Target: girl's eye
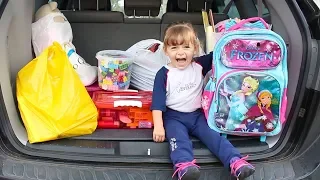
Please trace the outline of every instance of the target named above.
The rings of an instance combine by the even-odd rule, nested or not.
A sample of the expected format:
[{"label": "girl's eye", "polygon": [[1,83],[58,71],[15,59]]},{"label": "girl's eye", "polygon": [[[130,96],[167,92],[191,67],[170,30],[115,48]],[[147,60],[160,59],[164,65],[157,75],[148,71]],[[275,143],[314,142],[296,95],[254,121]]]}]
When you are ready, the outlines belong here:
[{"label": "girl's eye", "polygon": [[190,48],[190,46],[184,46],[184,48]]},{"label": "girl's eye", "polygon": [[172,46],[171,49],[176,49],[176,46]]}]

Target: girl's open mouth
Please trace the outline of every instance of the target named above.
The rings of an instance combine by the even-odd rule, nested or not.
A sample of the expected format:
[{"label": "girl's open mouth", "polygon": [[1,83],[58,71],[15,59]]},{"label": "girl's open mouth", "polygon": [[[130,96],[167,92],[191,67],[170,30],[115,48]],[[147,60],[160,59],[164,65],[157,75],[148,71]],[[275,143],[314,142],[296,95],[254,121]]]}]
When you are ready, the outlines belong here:
[{"label": "girl's open mouth", "polygon": [[186,61],[186,58],[177,58],[176,61],[178,62],[182,61]]}]

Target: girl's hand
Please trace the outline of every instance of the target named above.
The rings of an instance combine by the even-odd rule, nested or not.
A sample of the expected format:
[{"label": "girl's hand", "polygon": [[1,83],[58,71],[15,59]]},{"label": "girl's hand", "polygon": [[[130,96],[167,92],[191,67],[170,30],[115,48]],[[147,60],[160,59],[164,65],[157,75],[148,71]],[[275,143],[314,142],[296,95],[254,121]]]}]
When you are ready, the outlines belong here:
[{"label": "girl's hand", "polygon": [[160,127],[154,127],[153,134],[153,138],[154,142],[163,142],[165,139],[165,130],[162,126]]},{"label": "girl's hand", "polygon": [[153,136],[153,140],[156,142],[163,142],[165,139],[165,130],[163,125],[162,112],[163,111],[157,110],[153,110],[152,112],[154,124]]}]

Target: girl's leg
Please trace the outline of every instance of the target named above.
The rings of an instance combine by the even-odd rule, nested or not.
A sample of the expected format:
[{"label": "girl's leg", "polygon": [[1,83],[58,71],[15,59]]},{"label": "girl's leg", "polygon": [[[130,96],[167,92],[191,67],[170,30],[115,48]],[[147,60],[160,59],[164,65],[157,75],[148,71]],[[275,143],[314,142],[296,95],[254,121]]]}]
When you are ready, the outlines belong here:
[{"label": "girl's leg", "polygon": [[167,141],[168,141],[170,146],[169,146],[171,154],[170,155],[172,162],[174,165],[180,163],[186,162],[190,162],[194,159],[193,156],[193,150],[192,143],[189,137],[188,130],[186,126],[180,122],[174,119],[166,119],[164,122],[166,137]]},{"label": "girl's leg", "polygon": [[199,114],[198,119],[191,134],[198,138],[200,141],[204,143],[213,154],[219,158],[224,165],[227,169],[230,165],[230,161],[233,157],[237,157],[241,158],[240,152],[225,138],[221,136],[220,135],[219,133],[209,128],[208,124],[207,126],[207,121],[203,115]]},{"label": "girl's leg", "polygon": [[167,142],[168,140],[171,153],[170,156],[172,161],[174,165],[174,169],[175,171],[173,175],[177,174],[179,180],[182,179],[188,179],[197,180],[200,176],[200,172],[195,162],[193,155],[193,149],[191,140],[190,140],[188,127],[177,118],[181,118],[181,114],[174,114],[174,116],[166,116],[164,119],[164,125],[166,134]]},{"label": "girl's leg", "polygon": [[238,150],[225,138],[215,131],[209,128],[207,121],[203,113],[201,113],[198,117],[197,121],[191,133],[193,135],[199,138],[209,149],[212,153],[220,159],[226,168],[231,168],[231,173],[239,179],[241,180],[253,174],[255,170],[252,165],[245,161],[245,158],[241,158],[241,156]]}]

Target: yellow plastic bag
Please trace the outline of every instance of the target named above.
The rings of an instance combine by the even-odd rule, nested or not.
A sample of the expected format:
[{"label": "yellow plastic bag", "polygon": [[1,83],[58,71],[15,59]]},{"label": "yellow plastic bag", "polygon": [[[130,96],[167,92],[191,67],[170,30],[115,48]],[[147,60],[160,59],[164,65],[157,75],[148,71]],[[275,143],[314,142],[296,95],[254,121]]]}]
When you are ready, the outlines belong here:
[{"label": "yellow plastic bag", "polygon": [[98,112],[96,107],[69,61],[65,52],[58,42],[54,42],[53,45],[44,50],[41,55],[34,59],[18,72],[17,81],[17,93],[18,105],[22,119],[27,131],[29,142],[34,143],[81,135],[90,134],[96,129]]}]

